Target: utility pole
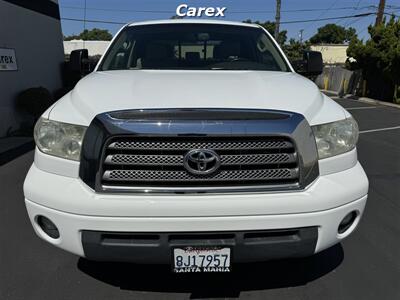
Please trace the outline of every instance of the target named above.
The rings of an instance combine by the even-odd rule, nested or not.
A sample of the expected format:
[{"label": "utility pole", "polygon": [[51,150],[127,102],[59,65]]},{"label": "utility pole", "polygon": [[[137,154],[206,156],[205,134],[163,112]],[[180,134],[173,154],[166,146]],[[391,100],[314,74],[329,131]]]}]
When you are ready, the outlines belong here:
[{"label": "utility pole", "polygon": [[299,34],[300,45],[301,43],[302,45],[303,39],[303,35],[304,29],[300,29]]},{"label": "utility pole", "polygon": [[[88,1],[84,0],[84,13],[83,28],[83,32],[85,35],[86,25],[86,16],[87,6],[87,2]],[[85,48],[85,38],[83,38],[83,48]]]},{"label": "utility pole", "polygon": [[276,0],[276,10],[275,25],[275,29],[274,36],[276,40],[278,40],[280,23],[280,16],[281,4],[281,0]]},{"label": "utility pole", "polygon": [[383,20],[385,5],[385,0],[380,0],[379,4],[378,9],[376,20],[375,26],[377,26],[381,24]]}]

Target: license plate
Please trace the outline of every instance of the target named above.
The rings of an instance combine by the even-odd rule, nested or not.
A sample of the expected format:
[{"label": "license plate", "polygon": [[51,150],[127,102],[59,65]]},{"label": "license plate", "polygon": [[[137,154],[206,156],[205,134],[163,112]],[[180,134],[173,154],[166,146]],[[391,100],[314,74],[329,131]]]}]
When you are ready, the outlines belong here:
[{"label": "license plate", "polygon": [[173,271],[177,273],[186,273],[209,272],[230,272],[231,268],[231,249],[227,247],[184,247],[182,248],[177,248],[173,249]]}]

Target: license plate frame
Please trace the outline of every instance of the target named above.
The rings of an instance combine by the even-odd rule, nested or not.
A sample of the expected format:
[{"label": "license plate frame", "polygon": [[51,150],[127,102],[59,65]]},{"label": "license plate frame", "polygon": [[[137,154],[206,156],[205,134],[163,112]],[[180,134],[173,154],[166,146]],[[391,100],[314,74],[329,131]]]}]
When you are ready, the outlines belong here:
[{"label": "license plate frame", "polygon": [[[228,273],[232,271],[232,247],[228,246],[178,246],[172,248],[171,255],[171,268],[174,273]],[[184,254],[183,259],[183,266],[177,266],[176,256]],[[220,259],[220,265],[217,264],[218,259]],[[210,262],[209,256],[213,256]],[[225,258],[227,254],[226,261],[223,261]],[[194,261],[195,265],[192,265]]]}]

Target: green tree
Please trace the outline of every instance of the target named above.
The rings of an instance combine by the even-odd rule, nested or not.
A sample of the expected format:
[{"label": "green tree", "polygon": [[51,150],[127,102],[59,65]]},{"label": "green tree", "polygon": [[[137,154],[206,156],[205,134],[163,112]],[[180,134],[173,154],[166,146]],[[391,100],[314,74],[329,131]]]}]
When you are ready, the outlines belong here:
[{"label": "green tree", "polygon": [[352,40],[347,51],[347,54],[350,59],[348,64],[351,69],[362,69],[364,78],[368,81],[372,81],[376,78],[382,76],[385,81],[390,83],[393,87],[393,100],[396,102],[400,102],[400,93],[399,89],[400,85],[400,19],[396,19],[393,16],[387,23],[386,21],[377,26],[369,26],[368,31],[371,37],[365,43],[361,40],[355,39]]},{"label": "green tree", "polygon": [[73,35],[64,37],[64,40],[68,41],[73,40],[95,40],[108,41],[112,39],[112,35],[108,30],[104,30],[96,28],[95,28],[91,30],[86,29],[78,35]]},{"label": "green tree", "polygon": [[283,45],[282,48],[289,60],[292,61],[299,60],[303,59],[303,51],[308,50],[310,50],[310,44],[307,40],[305,43],[301,43],[292,38],[291,37],[288,44]]},{"label": "green tree", "polygon": [[[299,60],[303,58],[303,50],[310,50],[310,44],[307,40],[305,43],[301,43],[293,38],[289,40],[289,43],[286,43],[287,39],[287,32],[285,29],[284,31],[280,31],[277,42],[278,42],[290,61]],[[266,22],[254,21],[249,19],[244,21],[244,23],[256,24],[260,25],[266,29],[271,35],[274,35],[275,27],[275,22],[265,21]]]},{"label": "green tree", "polygon": [[347,29],[344,27],[334,24],[327,24],[324,26],[319,28],[316,34],[309,39],[312,44],[319,44],[323,43],[332,44],[342,44],[348,42],[357,37],[355,28],[350,27]]},{"label": "green tree", "polygon": [[[261,25],[263,27],[272,35],[274,35],[275,27],[275,22],[266,21],[264,22],[257,21],[253,21],[250,19],[243,21],[244,23],[255,24]],[[281,31],[280,30],[279,35],[277,41],[280,45],[282,45],[286,42],[287,38],[287,31],[285,30]]]}]

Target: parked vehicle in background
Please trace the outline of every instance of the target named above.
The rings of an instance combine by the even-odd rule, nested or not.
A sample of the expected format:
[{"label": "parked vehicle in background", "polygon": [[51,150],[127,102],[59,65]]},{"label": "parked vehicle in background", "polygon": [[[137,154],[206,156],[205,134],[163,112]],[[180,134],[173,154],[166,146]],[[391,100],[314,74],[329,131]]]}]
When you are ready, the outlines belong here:
[{"label": "parked vehicle in background", "polygon": [[[129,24],[120,31],[93,72],[79,81],[75,88],[47,111],[37,123],[35,131],[36,148],[35,159],[24,184],[25,202],[34,229],[41,238],[58,247],[91,260],[170,264],[174,272],[228,272],[234,263],[313,255],[339,242],[353,232],[360,220],[367,200],[368,180],[357,158],[356,145],[358,137],[357,123],[346,110],[321,93],[313,82],[297,74],[277,44],[266,30],[257,25],[229,22],[198,20],[169,20]],[[308,51],[296,67],[301,74],[315,76],[322,71],[321,53]],[[83,60],[73,60],[79,71]]]}]

